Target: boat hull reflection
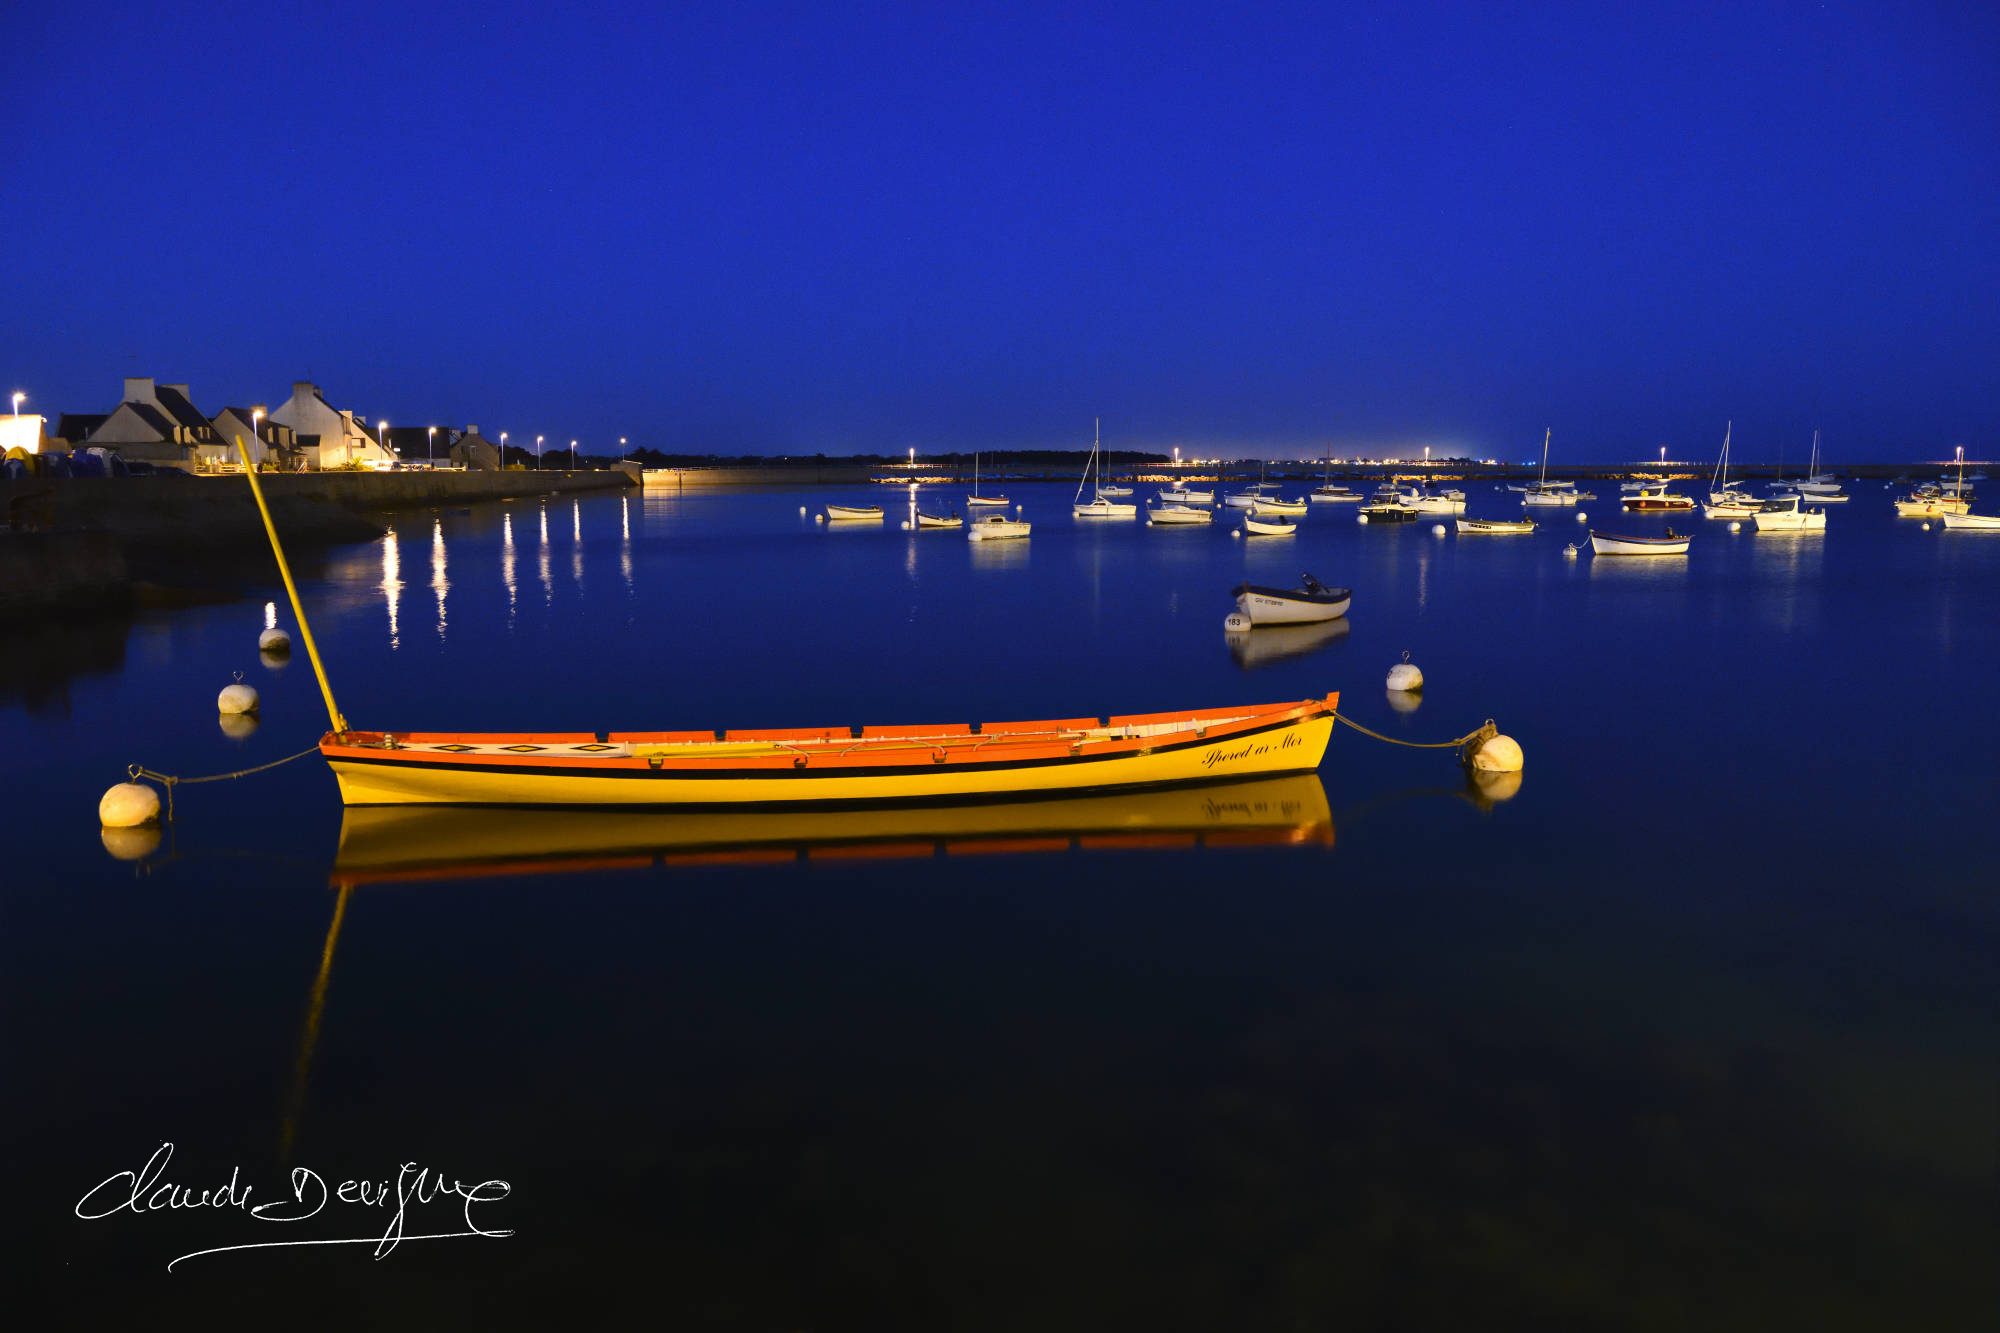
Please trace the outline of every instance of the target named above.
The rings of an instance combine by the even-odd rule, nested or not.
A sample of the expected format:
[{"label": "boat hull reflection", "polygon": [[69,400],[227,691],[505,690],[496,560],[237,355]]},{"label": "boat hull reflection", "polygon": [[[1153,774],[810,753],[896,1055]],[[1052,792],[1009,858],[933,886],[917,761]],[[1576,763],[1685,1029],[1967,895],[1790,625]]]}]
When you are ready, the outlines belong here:
[{"label": "boat hull reflection", "polygon": [[351,807],[346,809],[331,879],[336,888],[378,882],[639,868],[660,865],[926,857],[1019,852],[1210,846],[1333,844],[1334,828],[1324,788],[1316,774],[1047,800],[837,809],[750,809],[684,813],[458,807]]}]

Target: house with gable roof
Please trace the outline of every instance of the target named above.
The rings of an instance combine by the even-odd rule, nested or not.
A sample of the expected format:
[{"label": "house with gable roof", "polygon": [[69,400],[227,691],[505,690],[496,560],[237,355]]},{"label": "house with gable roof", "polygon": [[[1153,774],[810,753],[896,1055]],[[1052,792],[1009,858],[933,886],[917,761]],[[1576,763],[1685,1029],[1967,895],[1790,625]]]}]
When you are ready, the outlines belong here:
[{"label": "house with gable roof", "polygon": [[392,461],[393,456],[384,450],[354,411],[333,409],[315,384],[295,381],[292,398],[270,413],[268,420],[291,431],[293,441],[311,465],[324,469]]},{"label": "house with gable roof", "polygon": [[234,448],[239,436],[247,443],[253,462],[261,468],[268,460],[288,469],[295,463],[298,455],[291,428],[271,420],[267,409],[262,403],[249,407],[227,407],[214,419],[213,426],[224,443],[231,461],[240,461]]},{"label": "house with gable roof", "polygon": [[83,444],[117,450],[124,457],[192,471],[204,462],[220,461],[223,456],[222,441],[211,422],[192,406],[187,384],[158,384],[151,378],[127,377],[122,403],[85,436]]}]

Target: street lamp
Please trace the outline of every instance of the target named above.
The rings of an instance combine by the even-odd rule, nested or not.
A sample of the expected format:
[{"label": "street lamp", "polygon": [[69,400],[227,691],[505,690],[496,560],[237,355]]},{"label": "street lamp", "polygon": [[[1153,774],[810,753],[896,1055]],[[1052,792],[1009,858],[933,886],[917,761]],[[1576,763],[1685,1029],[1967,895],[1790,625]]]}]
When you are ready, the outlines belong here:
[{"label": "street lamp", "polygon": [[572,454],[572,463],[571,470],[575,470],[576,466],[576,458],[577,440],[573,439],[570,446]]},{"label": "street lamp", "polygon": [[13,413],[18,419],[20,403],[26,399],[27,395],[22,392],[16,392],[12,395]]},{"label": "street lamp", "polygon": [[914,466],[914,449],[913,447],[909,449],[909,465],[913,470]]},{"label": "street lamp", "polygon": [[433,426],[427,428],[427,463],[434,467],[434,438],[437,428]]},{"label": "street lamp", "polygon": [[626,437],[620,437],[619,441],[620,447],[620,454],[621,460],[625,457],[627,446],[627,441]]},{"label": "street lamp", "polygon": [[252,460],[246,460],[246,467],[254,467],[262,460],[263,454],[260,422],[265,414],[262,409],[254,409],[252,413],[253,438],[259,442],[259,446],[256,452],[256,458]]},{"label": "street lamp", "polygon": [[1660,451],[1660,462],[1662,467],[1664,468],[1666,448],[1663,446]]},{"label": "street lamp", "polygon": [[500,435],[500,440],[499,463],[500,470],[506,470],[506,463],[505,452],[508,433],[504,431]]},{"label": "street lamp", "polygon": [[1180,464],[1180,448],[1176,446],[1173,450],[1174,459],[1174,463],[1177,468]]},{"label": "street lamp", "polygon": [[536,437],[536,448],[537,470],[541,470],[542,466],[542,449],[544,437],[538,434]]}]

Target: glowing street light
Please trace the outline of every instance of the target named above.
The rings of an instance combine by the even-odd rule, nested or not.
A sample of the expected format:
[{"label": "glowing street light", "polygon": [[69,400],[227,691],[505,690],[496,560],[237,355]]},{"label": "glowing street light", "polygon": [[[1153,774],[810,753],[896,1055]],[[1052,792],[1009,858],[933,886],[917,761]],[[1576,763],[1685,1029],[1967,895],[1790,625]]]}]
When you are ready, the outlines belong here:
[{"label": "glowing street light", "polygon": [[544,437],[538,434],[536,437],[536,448],[537,470],[541,470],[542,466],[542,450]]},{"label": "glowing street light", "polygon": [[378,420],[378,446],[385,455],[388,453],[384,439],[385,434],[388,423],[384,420]]},{"label": "glowing street light", "polygon": [[914,466],[914,449],[913,447],[908,450],[909,458],[909,465],[912,469]]},{"label": "glowing street light", "polygon": [[625,436],[619,438],[621,460],[625,456],[627,449],[627,440]]},{"label": "glowing street light", "polygon": [[21,402],[27,398],[26,394],[22,392],[16,392],[12,394],[13,415],[18,418],[20,414],[19,410]]},{"label": "glowing street light", "polygon": [[1180,454],[1181,452],[1179,447],[1175,447],[1173,450],[1175,467],[1180,466]]},{"label": "glowing street light", "polygon": [[1663,445],[1660,451],[1660,462],[1662,466],[1664,466],[1666,449]]},{"label": "glowing street light", "polygon": [[434,466],[434,439],[437,427],[427,427],[427,462]]},{"label": "glowing street light", "polygon": [[576,466],[576,452],[578,441],[573,439],[570,446],[572,454],[572,461],[571,470],[575,470]]},{"label": "glowing street light", "polygon": [[261,430],[260,423],[265,414],[262,408],[253,409],[252,415],[253,437],[261,443],[257,453],[257,458],[246,465],[254,466],[256,462],[261,462],[263,455]]},{"label": "glowing street light", "polygon": [[499,467],[504,471],[506,467],[505,451],[508,433],[504,431],[500,435]]}]

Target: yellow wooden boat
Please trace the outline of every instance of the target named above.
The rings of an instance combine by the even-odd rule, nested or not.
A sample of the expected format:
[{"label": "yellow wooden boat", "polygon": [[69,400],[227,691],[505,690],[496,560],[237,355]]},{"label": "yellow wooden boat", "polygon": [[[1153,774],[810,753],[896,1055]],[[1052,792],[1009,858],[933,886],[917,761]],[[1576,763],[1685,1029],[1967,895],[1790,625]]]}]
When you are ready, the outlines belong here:
[{"label": "yellow wooden boat", "polygon": [[724,810],[669,813],[621,810],[489,810],[451,806],[353,807],[345,811],[331,881],[336,888],[388,882],[585,872],[675,865],[898,858],[1239,845],[1333,845],[1334,827],[1324,788],[1315,774],[1079,797],[941,806]]},{"label": "yellow wooden boat", "polygon": [[247,451],[237,442],[332,723],[319,744],[347,805],[491,804],[528,806],[681,807],[942,802],[1027,798],[1306,772],[1318,768],[1330,739],[1339,696],[1250,707],[975,725],[943,724],[684,732],[562,733],[397,733],[352,729],[338,709]]}]

